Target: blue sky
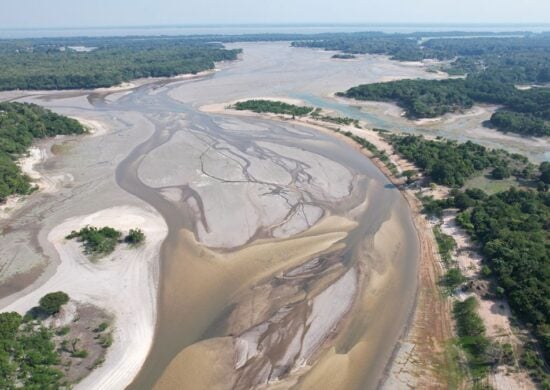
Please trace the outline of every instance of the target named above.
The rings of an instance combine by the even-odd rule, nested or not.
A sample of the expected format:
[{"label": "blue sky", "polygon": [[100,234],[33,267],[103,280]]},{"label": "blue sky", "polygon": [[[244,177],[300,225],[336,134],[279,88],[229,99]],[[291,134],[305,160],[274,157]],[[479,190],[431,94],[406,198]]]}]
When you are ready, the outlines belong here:
[{"label": "blue sky", "polygon": [[1,0],[0,28],[77,27],[220,23],[226,24],[243,23],[463,23],[550,23],[550,0],[86,0]]}]

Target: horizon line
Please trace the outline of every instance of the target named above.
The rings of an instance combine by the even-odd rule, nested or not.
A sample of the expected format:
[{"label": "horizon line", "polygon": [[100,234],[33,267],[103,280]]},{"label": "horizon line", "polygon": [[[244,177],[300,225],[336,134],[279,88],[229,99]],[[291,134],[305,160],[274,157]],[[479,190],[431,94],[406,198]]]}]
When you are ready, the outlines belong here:
[{"label": "horizon line", "polygon": [[47,27],[43,26],[35,27],[0,27],[0,31],[19,30],[23,31],[32,30],[72,30],[77,29],[84,30],[125,28],[129,29],[146,28],[163,28],[186,27],[196,28],[199,27],[332,27],[330,26],[338,27],[342,26],[355,27],[383,27],[402,26],[437,27],[442,26],[451,27],[455,26],[466,27],[503,27],[514,26],[521,27],[544,26],[550,26],[550,22],[527,22],[523,23],[513,22],[451,22],[445,23],[423,22],[296,22],[244,23],[225,23],[205,22],[203,23],[160,24],[126,25],[108,25],[86,26],[51,26]]}]

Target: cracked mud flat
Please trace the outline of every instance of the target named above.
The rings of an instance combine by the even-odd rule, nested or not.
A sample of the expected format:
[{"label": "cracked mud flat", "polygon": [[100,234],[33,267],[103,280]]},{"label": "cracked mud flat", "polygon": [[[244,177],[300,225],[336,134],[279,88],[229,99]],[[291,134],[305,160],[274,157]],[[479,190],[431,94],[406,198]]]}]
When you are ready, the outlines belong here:
[{"label": "cracked mud flat", "polygon": [[70,174],[75,180],[55,193],[36,194],[2,226],[2,263],[49,264],[35,282],[0,301],[0,309],[18,302],[53,276],[60,258],[47,238],[52,229],[71,218],[118,206],[153,207],[165,221],[169,231],[158,256],[160,267],[155,335],[148,357],[140,351],[132,366],[144,365],[132,384],[107,368],[119,365],[117,354],[107,354],[103,377],[86,383],[86,388],[110,388],[108,384],[139,389],[178,387],[185,389],[275,387],[320,388],[329,383],[332,388],[374,388],[380,381],[414,305],[417,278],[418,240],[407,205],[399,192],[366,157],[335,138],[298,125],[250,117],[234,117],[201,112],[197,107],[244,98],[253,91],[255,96],[292,96],[302,91],[323,95],[352,86],[364,80],[392,76],[421,77],[427,75],[421,68],[400,65],[376,56],[343,65],[330,59],[330,53],[292,48],[284,44],[244,44],[244,61],[223,65],[218,73],[186,81],[165,80],[138,86],[120,95],[113,91],[23,93],[20,100],[36,102],[65,114],[102,124],[107,130],[95,136],[80,138],[67,150],[36,169]]}]

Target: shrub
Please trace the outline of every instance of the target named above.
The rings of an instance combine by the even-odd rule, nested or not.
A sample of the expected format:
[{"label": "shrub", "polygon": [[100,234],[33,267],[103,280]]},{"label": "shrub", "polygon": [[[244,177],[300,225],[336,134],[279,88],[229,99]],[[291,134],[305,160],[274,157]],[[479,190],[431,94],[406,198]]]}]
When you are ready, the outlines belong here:
[{"label": "shrub", "polygon": [[69,302],[69,296],[65,293],[61,291],[56,292],[47,294],[40,299],[39,303],[39,307],[47,314],[52,315],[58,313],[61,307],[65,304]]},{"label": "shrub", "polygon": [[144,242],[145,240],[145,235],[141,229],[135,228],[137,229],[130,229],[129,233],[125,238],[125,242],[131,245],[138,245]]},{"label": "shrub", "polygon": [[466,277],[462,274],[459,268],[453,268],[449,269],[444,278],[445,285],[451,289],[453,289],[453,290],[459,286],[466,281]]}]

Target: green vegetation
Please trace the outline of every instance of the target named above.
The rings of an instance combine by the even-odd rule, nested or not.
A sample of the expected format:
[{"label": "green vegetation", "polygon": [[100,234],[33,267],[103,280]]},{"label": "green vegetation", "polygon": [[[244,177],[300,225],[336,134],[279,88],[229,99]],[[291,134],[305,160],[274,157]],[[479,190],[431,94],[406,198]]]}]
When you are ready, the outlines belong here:
[{"label": "green vegetation", "polygon": [[237,102],[231,108],[242,111],[245,110],[260,113],[269,113],[282,114],[296,116],[305,116],[312,112],[315,108],[309,107],[299,106],[278,101],[266,100],[247,100],[249,101]]},{"label": "green vegetation", "polygon": [[351,54],[336,54],[331,57],[331,58],[336,59],[353,59],[358,58],[355,55]]},{"label": "green vegetation", "polygon": [[510,169],[506,166],[499,166],[495,168],[494,168],[491,173],[492,178],[498,180],[502,180],[510,177],[511,175]]},{"label": "green vegetation", "polygon": [[514,169],[514,173],[520,176],[529,165],[528,161],[522,156],[509,153],[503,150],[490,150],[480,145],[471,142],[459,143],[455,141],[427,140],[423,136],[405,135],[392,135],[388,137],[395,150],[422,170],[436,183],[449,186],[462,186],[468,178],[481,174],[483,170],[491,167],[496,168],[501,167],[507,170]]},{"label": "green vegetation", "polygon": [[[97,228],[97,227],[86,226],[78,231],[72,231],[68,236],[67,234],[66,239],[76,239],[84,244],[85,253],[89,255],[105,255],[113,252],[117,245],[121,242],[122,232],[110,227]],[[123,241],[133,248],[145,242],[146,237],[143,231],[139,228],[130,229],[129,233],[124,237]]]},{"label": "green vegetation", "polygon": [[94,330],[94,332],[99,333],[100,333],[106,330],[109,326],[110,325],[106,322],[101,322]]},{"label": "green vegetation", "polygon": [[292,46],[299,47],[320,48],[332,51],[336,50],[351,54],[385,54],[396,60],[416,61],[423,59],[424,56],[415,40],[411,39],[411,36],[402,34],[386,34],[371,32],[363,33],[341,34],[330,34],[308,37],[304,40],[296,41],[292,42]]},{"label": "green vegetation", "polygon": [[10,313],[0,313],[0,387],[4,389],[14,389],[18,388],[33,389],[56,389],[61,387],[62,372],[56,368],[60,361],[59,356],[52,341],[52,332],[44,327],[31,323],[25,323],[19,314],[12,312]]},{"label": "green vegetation", "polygon": [[540,170],[540,181],[541,181],[546,184],[550,184],[550,162],[541,162],[539,170]]},{"label": "green vegetation", "polygon": [[550,136],[550,124],[548,120],[537,118],[534,114],[524,113],[520,113],[509,111],[497,111],[491,116],[490,123],[502,132],[511,132],[528,135],[539,136]]},{"label": "green vegetation", "polygon": [[39,302],[39,307],[41,310],[49,315],[57,314],[63,305],[69,302],[69,296],[65,293],[61,291],[50,293],[42,297]]},{"label": "green vegetation", "polygon": [[130,229],[129,233],[128,234],[125,238],[125,242],[133,246],[136,246],[142,244],[145,240],[145,235],[141,229]]},{"label": "green vegetation", "polygon": [[515,314],[526,323],[532,324],[546,359],[550,358],[550,269],[549,265],[550,255],[550,194],[546,192],[523,191],[511,188],[507,191],[489,196],[482,200],[478,200],[473,208],[462,212],[456,220],[480,243],[485,260],[496,279],[497,284],[504,292]]},{"label": "green vegetation", "polygon": [[84,243],[85,252],[90,255],[110,254],[115,248],[122,234],[121,232],[109,227],[100,228],[87,226],[78,231],[72,231],[65,239],[78,239],[78,241]]},{"label": "green vegetation", "polygon": [[341,125],[353,125],[357,128],[361,128],[359,122],[359,120],[347,117],[343,117],[326,115],[321,114],[322,110],[320,108],[316,108],[311,114],[311,117],[314,119],[336,124]]},{"label": "green vegetation", "polygon": [[[148,77],[169,77],[181,74],[197,73],[204,70],[213,69],[216,61],[234,60],[241,50],[225,50],[222,45],[205,42],[196,42],[180,38],[126,37],[124,38],[96,38],[90,39],[82,38],[0,41],[0,90],[27,89],[71,89],[108,87],[137,78]],[[89,47],[93,50],[83,52],[71,49],[72,45]]]},{"label": "green vegetation", "polygon": [[466,278],[462,273],[460,269],[455,267],[456,268],[450,268],[446,273],[444,277],[444,283],[450,290],[454,290],[461,285],[466,281]]},{"label": "green vegetation", "polygon": [[490,343],[485,334],[485,327],[481,318],[476,311],[478,304],[476,298],[470,297],[463,302],[457,301],[454,303],[453,312],[457,327],[457,331],[459,338],[458,343],[466,353],[470,371],[474,379],[478,379],[486,375],[492,361],[488,353]]},{"label": "green vegetation", "polygon": [[438,245],[439,253],[442,259],[446,265],[450,265],[452,263],[452,259],[451,255],[452,251],[456,248],[456,243],[452,236],[447,235],[442,232],[439,226],[435,226],[433,230],[436,241]]},{"label": "green vegetation", "polygon": [[76,120],[64,117],[33,104],[11,103],[5,102],[0,104],[0,202],[5,201],[6,197],[16,194],[24,195],[29,193],[33,190],[29,178],[23,174],[15,161],[22,156],[32,144],[33,140],[62,134],[81,134],[86,131]]},{"label": "green vegetation", "polygon": [[468,108],[473,106],[474,101],[468,96],[464,80],[458,79],[450,79],[446,80],[400,80],[391,82],[366,84],[351,88],[346,93],[338,93],[338,95],[359,100],[388,101],[395,101],[405,109],[409,118],[430,118],[440,116],[446,113]]},{"label": "green vegetation", "polygon": [[535,381],[535,382],[540,384],[542,389],[546,390],[550,389],[550,374],[548,374],[548,370],[545,366],[544,360],[540,358],[539,354],[536,349],[536,345],[528,344],[525,349],[520,359],[520,365],[528,370],[531,376]]},{"label": "green vegetation", "polygon": [[67,335],[70,331],[70,327],[68,326],[64,326],[56,331],[55,334],[58,336],[63,336]]}]

